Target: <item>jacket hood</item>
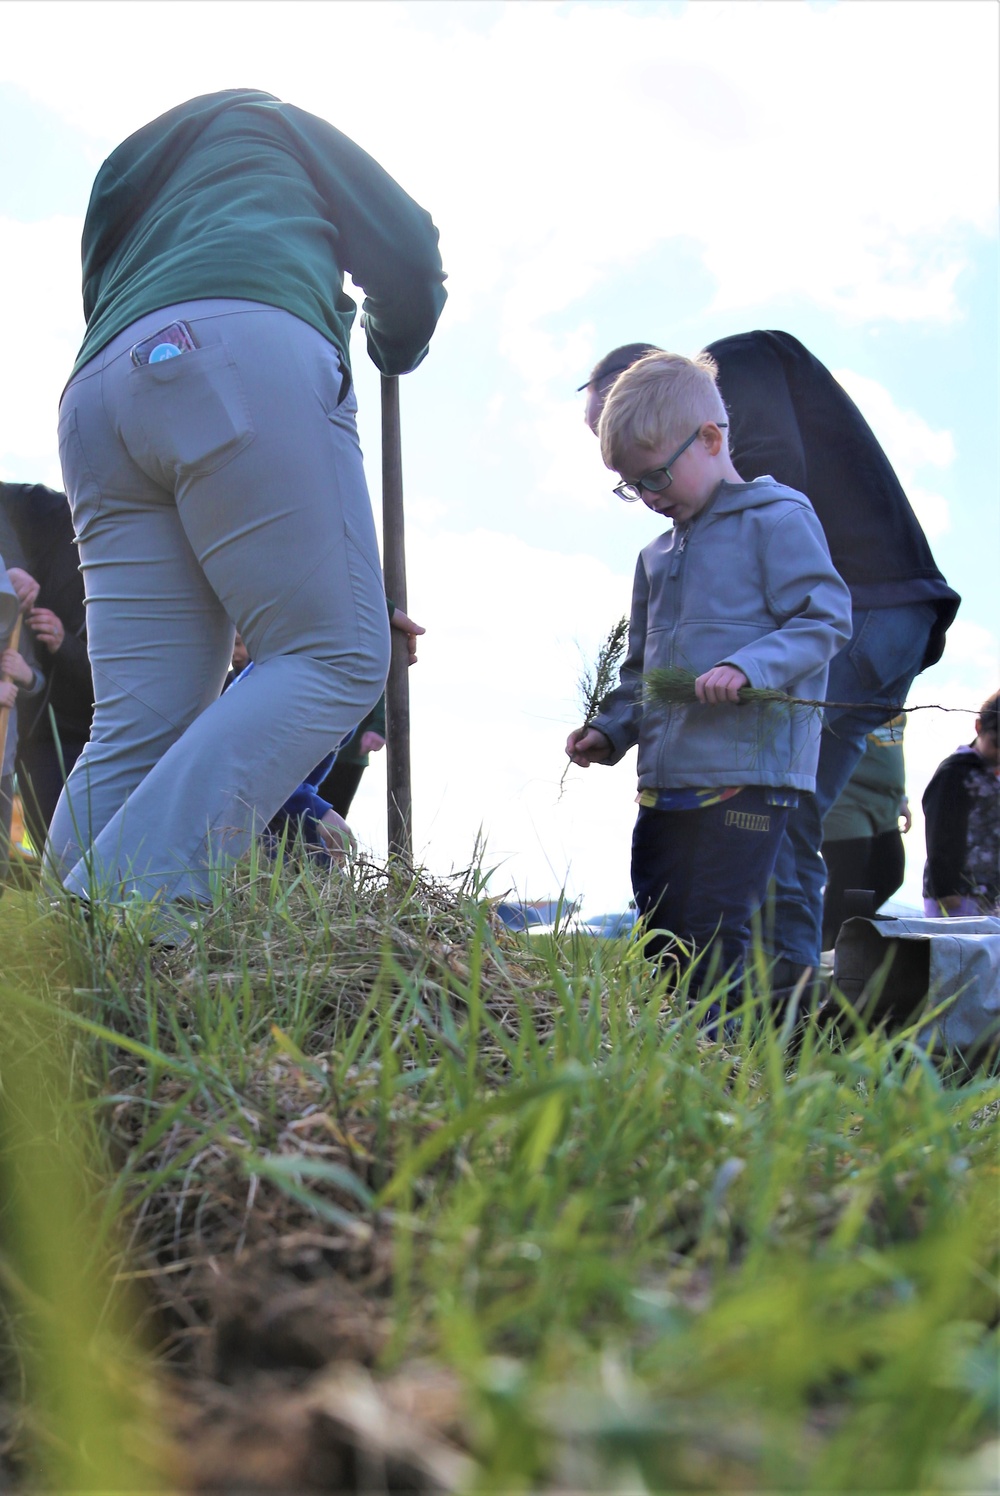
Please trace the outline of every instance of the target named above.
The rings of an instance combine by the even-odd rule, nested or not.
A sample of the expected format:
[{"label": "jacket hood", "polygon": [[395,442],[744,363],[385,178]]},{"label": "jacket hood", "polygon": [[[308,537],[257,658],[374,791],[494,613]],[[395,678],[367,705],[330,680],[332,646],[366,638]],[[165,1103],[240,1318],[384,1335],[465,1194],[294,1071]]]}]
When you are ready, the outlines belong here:
[{"label": "jacket hood", "polygon": [[806,496],[798,491],[778,483],[771,476],[762,476],[749,482],[736,484],[725,481],[721,482],[704,510],[703,514],[729,514],[760,507],[776,502],[792,500],[811,506]]}]

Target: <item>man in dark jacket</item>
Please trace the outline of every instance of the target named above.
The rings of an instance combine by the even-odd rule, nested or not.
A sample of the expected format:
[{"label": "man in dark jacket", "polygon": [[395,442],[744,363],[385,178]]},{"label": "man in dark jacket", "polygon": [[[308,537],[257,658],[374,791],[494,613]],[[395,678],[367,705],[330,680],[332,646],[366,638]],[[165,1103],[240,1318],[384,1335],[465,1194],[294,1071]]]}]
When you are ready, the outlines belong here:
[{"label": "man in dark jacket", "polygon": [[28,829],[36,849],[40,852],[63,784],[88,739],[93,711],[93,683],[87,650],[84,591],[67,495],[40,484],[0,483],[0,551],[37,581],[39,592],[26,617],[25,631],[34,646],[34,659],[46,682],[39,696],[24,701],[20,710],[16,770]]},{"label": "man in dark jacket", "polygon": [[[825,711],[815,795],[804,794],[790,816],[777,860],[772,952],[776,958],[774,988],[788,989],[819,964],[825,868],[820,851],[823,817],[838,798],[862,754],[867,733],[897,715],[916,674],[941,658],[946,632],[961,602],[936,566],[924,533],[888,460],[863,416],[831,373],[804,345],[786,332],[758,330],[721,339],[707,346],[719,370],[718,385],[730,417],[730,451],[734,465],[746,481],[766,475],[808,496],[824,530],[835,567],[852,592],[852,639],[831,662],[827,698],[833,705]],[[616,374],[652,347],[638,343],[615,350],[596,366],[588,383],[586,419],[594,430]]]}]

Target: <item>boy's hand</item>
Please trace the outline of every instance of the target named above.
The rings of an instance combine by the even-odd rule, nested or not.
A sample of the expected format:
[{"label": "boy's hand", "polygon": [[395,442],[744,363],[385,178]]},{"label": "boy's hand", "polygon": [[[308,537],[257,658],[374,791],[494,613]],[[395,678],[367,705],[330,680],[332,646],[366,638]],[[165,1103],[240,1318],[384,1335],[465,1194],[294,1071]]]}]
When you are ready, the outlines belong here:
[{"label": "boy's hand", "polygon": [[368,754],[380,751],[385,747],[385,740],[381,735],[376,732],[368,730],[364,733],[360,741],[360,752]]},{"label": "boy's hand", "polygon": [[17,650],[6,649],[0,658],[0,674],[21,685],[30,687],[34,681],[34,672]]},{"label": "boy's hand", "polygon": [[331,808],[323,816],[317,828],[324,845],[334,862],[343,863],[348,854],[357,851],[356,840],[347,823],[340,815]]},{"label": "boy's hand", "polygon": [[9,709],[15,707],[18,692],[17,687],[11,683],[7,682],[0,682],[0,709]]},{"label": "boy's hand", "polygon": [[40,584],[26,571],[17,567],[9,567],[8,575],[19,602],[22,612],[27,612],[32,608],[40,590]]},{"label": "boy's hand", "polygon": [[58,616],[48,609],[33,607],[28,616],[28,624],[38,640],[43,643],[48,651],[54,654],[60,649],[65,638],[65,628]]},{"label": "boy's hand", "polygon": [[589,767],[592,762],[603,762],[611,756],[612,746],[606,735],[598,729],[591,727],[582,727],[571,732],[566,743],[566,753],[573,763],[581,767]]},{"label": "boy's hand", "polygon": [[729,665],[720,665],[698,677],[695,682],[695,689],[698,700],[705,704],[719,704],[736,703],[739,699],[738,692],[750,683],[743,672]]}]

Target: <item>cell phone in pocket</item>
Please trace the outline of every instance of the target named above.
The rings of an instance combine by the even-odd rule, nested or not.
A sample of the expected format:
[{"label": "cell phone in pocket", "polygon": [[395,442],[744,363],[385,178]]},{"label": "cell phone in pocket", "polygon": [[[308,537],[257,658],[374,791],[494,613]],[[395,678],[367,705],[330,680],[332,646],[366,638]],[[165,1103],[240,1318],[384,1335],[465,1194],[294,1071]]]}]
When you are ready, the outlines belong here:
[{"label": "cell phone in pocket", "polygon": [[195,349],[198,345],[190,328],[186,322],[176,321],[133,346],[131,350],[131,361],[137,367],[166,360]]}]

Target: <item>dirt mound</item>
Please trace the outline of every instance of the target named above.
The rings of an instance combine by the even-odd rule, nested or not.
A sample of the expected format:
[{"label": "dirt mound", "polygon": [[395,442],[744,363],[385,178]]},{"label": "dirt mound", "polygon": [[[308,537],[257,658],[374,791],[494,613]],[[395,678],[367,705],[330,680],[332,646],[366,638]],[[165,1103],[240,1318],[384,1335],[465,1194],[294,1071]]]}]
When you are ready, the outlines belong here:
[{"label": "dirt mound", "polygon": [[388,1243],[378,1236],[367,1243],[305,1231],[257,1247],[233,1264],[211,1295],[211,1337],[207,1349],[212,1374],[224,1384],[234,1384],[261,1371],[312,1372],[334,1362],[347,1361],[371,1367],[387,1341],[391,1324],[383,1316],[380,1300],[388,1290],[390,1274]]},{"label": "dirt mound", "polygon": [[367,1243],[305,1231],[257,1247],[232,1264],[206,1295],[208,1333],[201,1350],[202,1371],[174,1384],[169,1418],[184,1452],[184,1484],[189,1490],[221,1492],[362,1491],[426,1493],[460,1490],[470,1481],[471,1465],[453,1440],[461,1435],[462,1413],[457,1380],[438,1367],[410,1367],[403,1373],[379,1379],[371,1369],[388,1341],[390,1323],[383,1311],[390,1277],[387,1245],[377,1236]]}]

